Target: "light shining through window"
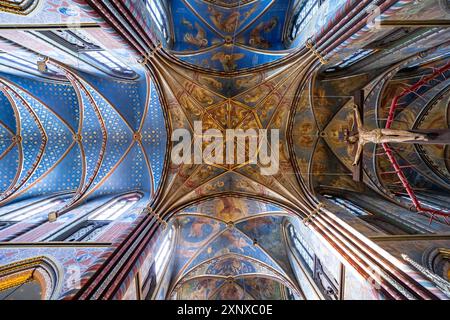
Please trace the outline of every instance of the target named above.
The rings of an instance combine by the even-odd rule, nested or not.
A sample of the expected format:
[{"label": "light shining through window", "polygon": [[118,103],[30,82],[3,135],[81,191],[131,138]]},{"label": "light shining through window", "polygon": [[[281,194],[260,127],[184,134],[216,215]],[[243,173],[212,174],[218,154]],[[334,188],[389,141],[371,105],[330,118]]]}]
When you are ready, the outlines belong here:
[{"label": "light shining through window", "polygon": [[62,197],[63,198],[53,198],[37,202],[28,206],[23,207],[19,209],[13,211],[0,217],[0,221],[4,221],[19,222],[36,216],[42,214],[47,214],[55,209],[64,202],[66,198]]},{"label": "light shining through window", "polygon": [[160,247],[155,257],[155,267],[156,273],[158,280],[161,276],[161,274],[165,265],[169,258],[170,249],[172,241],[173,235],[173,229],[170,229],[168,233],[162,242]]}]

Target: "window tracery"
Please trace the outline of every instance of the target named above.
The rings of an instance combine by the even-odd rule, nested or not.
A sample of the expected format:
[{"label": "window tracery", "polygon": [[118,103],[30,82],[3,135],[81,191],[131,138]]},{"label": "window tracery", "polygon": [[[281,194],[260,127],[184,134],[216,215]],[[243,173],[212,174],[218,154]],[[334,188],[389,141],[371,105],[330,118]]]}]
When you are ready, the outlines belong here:
[{"label": "window tracery", "polygon": [[11,224],[26,220],[32,219],[39,216],[46,216],[49,212],[53,211],[58,207],[62,205],[66,200],[70,198],[70,195],[64,195],[60,196],[52,197],[46,199],[35,202],[31,204],[25,205],[17,209],[11,211],[4,214],[0,215],[0,222],[5,225],[4,227],[0,224],[0,228],[5,228]]},{"label": "window tracery", "polygon": [[41,74],[57,78],[61,77],[60,72],[52,66],[46,66],[43,69],[40,65],[40,59],[38,55],[28,54],[11,53],[0,50],[0,64],[5,66],[20,70],[26,73]]},{"label": "window tracery", "polygon": [[167,40],[168,38],[168,34],[166,26],[165,17],[164,19],[165,15],[163,5],[159,0],[144,0],[147,10],[149,13],[152,19],[155,23],[160,32],[162,33],[164,38]]},{"label": "window tracery", "polygon": [[135,205],[142,197],[142,194],[136,192],[136,193],[127,194],[113,200],[101,206],[88,215],[86,219],[82,221],[67,231],[56,237],[53,241],[78,242],[86,242],[93,241],[114,221],[119,218]]},{"label": "window tracery", "polygon": [[287,227],[289,237],[289,241],[293,250],[296,259],[300,259],[301,263],[305,268],[308,274],[316,284],[326,299],[333,300],[338,299],[339,293],[339,284],[325,267],[304,238],[295,228],[293,224],[288,224]]},{"label": "window tracery", "polygon": [[103,70],[106,70],[114,75],[130,78],[134,78],[136,74],[129,66],[120,60],[93,40],[81,29],[59,29],[59,30],[31,32],[38,37],[56,44],[77,55],[81,59]]},{"label": "window tracery", "polygon": [[311,273],[314,268],[314,259],[313,252],[309,245],[307,244],[305,240],[301,235],[297,233],[294,226],[290,224],[288,227],[288,231],[292,241],[294,245],[294,247],[298,254],[303,260],[309,269]]}]

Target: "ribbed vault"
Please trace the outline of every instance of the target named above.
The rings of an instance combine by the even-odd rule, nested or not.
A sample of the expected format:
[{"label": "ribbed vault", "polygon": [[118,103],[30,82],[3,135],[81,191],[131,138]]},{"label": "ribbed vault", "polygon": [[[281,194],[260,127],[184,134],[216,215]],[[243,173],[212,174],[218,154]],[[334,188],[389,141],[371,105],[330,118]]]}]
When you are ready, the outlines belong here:
[{"label": "ribbed vault", "polygon": [[177,0],[171,2],[170,11],[172,13],[173,37],[170,47],[172,53],[180,59],[191,64],[208,69],[227,72],[244,69],[276,61],[289,53],[282,39],[287,25],[285,24],[291,5],[290,1],[269,0],[232,2],[224,1],[211,1]]},{"label": "ribbed vault", "polygon": [[216,197],[185,208],[174,217],[178,235],[174,255],[175,259],[172,271],[171,297],[179,299],[287,299],[288,294],[303,297],[290,265],[283,220],[291,215],[278,206],[241,197]]}]

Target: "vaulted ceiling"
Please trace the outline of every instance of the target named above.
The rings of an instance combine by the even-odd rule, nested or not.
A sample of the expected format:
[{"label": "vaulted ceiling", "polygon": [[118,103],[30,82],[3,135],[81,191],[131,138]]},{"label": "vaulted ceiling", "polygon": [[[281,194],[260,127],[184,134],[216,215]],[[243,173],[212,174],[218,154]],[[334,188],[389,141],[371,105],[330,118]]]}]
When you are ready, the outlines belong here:
[{"label": "vaulted ceiling", "polygon": [[[172,36],[167,46],[151,48],[137,69],[139,84],[129,79],[109,79],[86,63],[81,63],[82,72],[70,57],[51,57],[47,64],[59,73],[52,82],[11,72],[0,74],[0,141],[0,205],[15,200],[63,191],[76,191],[64,208],[73,206],[90,196],[118,193],[136,189],[145,191],[152,210],[175,226],[177,237],[169,296],[187,299],[283,299],[289,294],[303,298],[289,262],[284,227],[289,218],[303,218],[316,210],[318,194],[324,189],[362,191],[368,186],[385,196],[395,197],[398,190],[389,190],[390,180],[380,173],[389,169],[386,158],[376,156],[376,150],[366,150],[363,180],[357,182],[351,177],[353,149],[340,138],[341,131],[354,127],[352,101],[355,91],[364,90],[367,94],[366,124],[372,128],[383,125],[387,106],[397,93],[398,86],[411,85],[443,64],[448,57],[441,58],[438,52],[423,52],[450,39],[449,33],[437,28],[412,28],[411,34],[388,42],[396,28],[365,29],[346,42],[335,33],[317,41],[331,41],[334,47],[322,47],[329,60],[325,60],[314,48],[304,49],[304,42],[291,48],[285,41],[295,1],[273,0],[174,0],[169,2]],[[279,130],[280,141],[269,140],[273,153],[279,152],[276,174],[265,175],[266,163],[221,164],[215,163],[175,164],[169,160],[174,144],[166,134],[184,128],[194,137],[196,121],[202,121],[201,133],[213,128],[223,134],[228,129]],[[419,97],[412,95],[405,98],[403,110],[396,115],[395,128],[448,128],[449,101],[447,72],[422,91]],[[413,146],[397,150],[403,159],[417,159],[417,167],[411,174],[419,185],[432,189],[448,190],[450,152],[447,147],[425,146],[420,150]],[[34,62],[39,49],[29,33],[7,31],[1,48],[11,50],[11,42],[25,36]],[[298,37],[305,37],[336,16],[331,4],[342,5],[343,1],[330,1],[323,7],[327,18],[317,22]],[[355,64],[341,70],[337,66],[360,50],[368,48],[374,41],[380,45]],[[410,8],[404,1],[385,15],[388,19],[407,20]],[[47,2],[47,12],[58,12],[70,22],[70,3]],[[428,19],[441,17],[435,6],[420,5]],[[80,15],[82,23],[94,23],[84,10]],[[51,56],[51,47],[42,46],[42,52]],[[138,52],[140,44],[127,39],[127,45],[135,45]],[[435,63],[424,63],[439,56]],[[136,56],[129,54],[129,61],[135,60]],[[30,17],[33,24],[42,22]],[[438,49],[447,52],[446,45]],[[389,43],[382,48],[380,41]]]},{"label": "vaulted ceiling", "polygon": [[[50,83],[2,73],[1,86],[2,114],[0,118],[0,129],[2,141],[0,158],[2,179],[0,204],[5,204],[14,200],[62,192],[74,192],[73,196],[62,205],[66,210],[89,198],[135,190],[142,190],[148,193],[149,200],[153,197],[160,183],[163,169],[167,135],[161,107],[155,87],[147,76],[147,88],[140,88],[133,84],[108,83],[111,89],[120,87],[135,96],[134,103],[123,108],[119,97],[101,91],[104,84],[96,81],[92,82],[92,78],[81,76],[61,67],[66,76],[71,79],[73,83]],[[36,96],[42,96],[42,92],[52,92],[51,96],[41,100]],[[61,103],[55,103],[60,98]],[[129,110],[129,106],[135,110]]]},{"label": "vaulted ceiling", "polygon": [[283,41],[283,36],[286,26],[285,22],[289,12],[291,1],[279,0],[239,1],[213,1],[191,0],[176,0],[170,2],[170,9],[172,14],[173,30],[173,41],[170,49],[174,55],[183,60],[194,65],[219,71],[232,71],[244,69],[279,60],[289,53]]},{"label": "vaulted ceiling", "polygon": [[275,129],[279,130],[280,142],[274,140],[271,148],[279,152],[279,163],[274,159],[275,170],[273,175],[264,175],[264,169],[268,169],[268,165],[260,162],[253,164],[248,161],[248,154],[245,162],[234,165],[212,163],[171,165],[169,169],[157,210],[169,211],[202,197],[206,197],[227,193],[247,194],[277,201],[289,207],[305,208],[304,196],[291,164],[287,136],[289,125],[290,108],[299,84],[304,78],[313,59],[309,54],[282,66],[270,68],[263,71],[242,73],[238,76],[215,76],[206,72],[189,70],[165,61],[156,62],[155,65],[162,84],[162,94],[168,106],[172,130],[187,129],[193,134],[196,121],[202,121],[202,132],[211,129],[216,129],[224,135],[226,129]]},{"label": "vaulted ceiling", "polygon": [[289,261],[288,246],[285,234],[285,223],[290,215],[280,207],[244,198],[230,197],[219,197],[188,207],[177,214],[175,219],[178,230],[177,246],[174,253],[175,257],[170,295],[179,299],[250,299],[257,300],[274,299],[278,300],[287,299],[288,294],[301,298],[302,294],[293,274]]}]

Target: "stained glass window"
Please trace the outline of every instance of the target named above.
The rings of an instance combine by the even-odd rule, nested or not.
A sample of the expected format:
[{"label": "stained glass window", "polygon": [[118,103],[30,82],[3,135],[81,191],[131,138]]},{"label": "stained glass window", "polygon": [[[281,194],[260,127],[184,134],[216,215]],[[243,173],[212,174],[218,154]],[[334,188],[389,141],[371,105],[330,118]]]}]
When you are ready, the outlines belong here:
[{"label": "stained glass window", "polygon": [[145,0],[146,2],[146,7],[150,15],[150,16],[155,23],[159,30],[163,35],[167,40],[167,31],[165,25],[164,18],[164,12],[163,7],[159,0]]},{"label": "stained glass window", "polygon": [[52,211],[53,211],[62,205],[70,196],[66,195],[67,196],[62,196],[54,197],[32,203],[24,206],[20,208],[7,213],[0,216],[0,221],[15,222],[23,221],[29,219],[42,215],[45,216]]},{"label": "stained glass window", "polygon": [[294,226],[289,224],[288,231],[291,239],[294,245],[294,247],[296,251],[302,259],[311,273],[314,269],[314,258],[313,251],[302,236],[296,231]]},{"label": "stained glass window", "polygon": [[299,3],[295,10],[295,16],[294,16],[292,28],[290,36],[291,40],[294,40],[301,31],[308,25],[311,20],[317,13],[320,7],[324,0],[304,0]]},{"label": "stained glass window", "polygon": [[139,193],[132,193],[120,197],[109,202],[95,210],[82,221],[59,236],[54,239],[56,241],[65,241],[70,242],[79,241],[86,242],[95,240],[106,228],[112,222],[116,220],[129,211],[143,196]]},{"label": "stained glass window", "polygon": [[155,265],[156,275],[157,279],[160,279],[165,266],[167,264],[168,260],[170,257],[170,251],[173,238],[173,229],[170,229],[164,239],[160,245],[158,250],[155,256]]},{"label": "stained glass window", "polygon": [[345,199],[343,199],[327,195],[325,195],[325,197],[338,206],[342,208],[346,209],[356,216],[366,216],[370,215],[367,211],[358,206],[351,202]]}]

